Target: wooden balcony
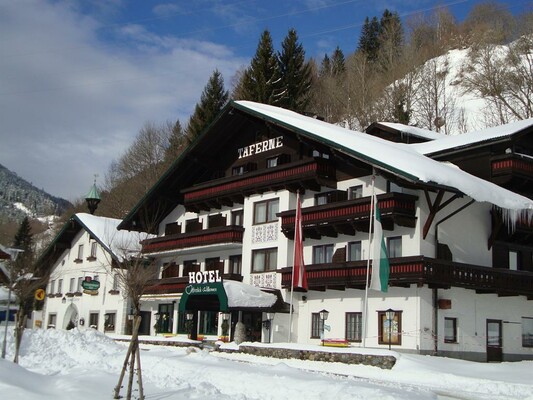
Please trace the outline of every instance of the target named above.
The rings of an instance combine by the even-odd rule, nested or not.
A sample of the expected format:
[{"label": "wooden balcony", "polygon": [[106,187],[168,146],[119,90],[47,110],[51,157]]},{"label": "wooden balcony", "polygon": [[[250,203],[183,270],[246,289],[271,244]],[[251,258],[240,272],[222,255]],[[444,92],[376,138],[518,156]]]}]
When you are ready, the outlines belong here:
[{"label": "wooden balcony", "polygon": [[[439,260],[420,256],[399,258],[390,260],[390,270],[389,286],[407,287],[412,284],[422,285],[426,284],[433,288],[444,288],[459,287],[474,290],[480,293],[493,293],[503,296],[524,295],[533,301],[533,272],[511,270],[485,267]],[[366,280],[366,260],[362,261],[311,265],[306,267],[309,290],[323,291],[327,289],[342,290],[349,288],[364,289]],[[282,275],[282,288],[290,288],[292,267],[286,267],[279,271]]]},{"label": "wooden balcony", "polygon": [[321,186],[335,187],[335,169],[326,159],[313,159],[308,160],[285,164],[276,167],[247,173],[242,175],[212,180],[183,190],[185,207],[188,211],[197,212],[201,210],[219,209],[223,206],[231,206],[235,203],[243,203],[244,197],[253,194],[284,189],[294,191],[298,189],[308,189],[319,190]]},{"label": "wooden balcony", "polygon": [[202,246],[223,245],[234,243],[242,244],[244,228],[241,226],[230,225],[228,226],[212,228],[193,232],[168,235],[152,239],[146,240],[142,242],[142,253],[147,254],[165,251],[178,250],[189,248]]},{"label": "wooden balcony", "polygon": [[515,154],[506,154],[506,155],[496,158],[491,161],[491,166],[492,180],[497,184],[506,186],[515,184],[521,186],[526,184],[530,184],[533,179],[533,158],[522,157]]},{"label": "wooden balcony", "polygon": [[[356,231],[363,231],[368,232],[371,201],[371,196],[357,199],[335,202],[318,206],[302,208],[302,226],[304,237],[319,239],[323,236],[335,237],[339,234],[354,235]],[[394,230],[394,224],[402,226],[415,227],[416,221],[416,196],[393,192],[377,196],[378,204],[381,214],[382,226],[387,230]],[[278,213],[282,221],[282,232],[291,240],[294,236],[295,210]]]}]

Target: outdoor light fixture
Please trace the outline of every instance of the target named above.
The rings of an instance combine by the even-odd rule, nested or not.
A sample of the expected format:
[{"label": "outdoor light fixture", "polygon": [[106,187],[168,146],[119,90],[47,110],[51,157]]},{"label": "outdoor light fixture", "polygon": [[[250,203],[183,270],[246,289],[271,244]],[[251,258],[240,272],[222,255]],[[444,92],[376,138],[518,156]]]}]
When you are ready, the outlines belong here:
[{"label": "outdoor light fixture", "polygon": [[186,314],[186,318],[189,322],[190,321],[193,319],[194,315],[192,312],[187,312]]},{"label": "outdoor light fixture", "polygon": [[388,338],[389,350],[391,350],[391,343],[392,329],[392,325],[395,315],[395,311],[389,308],[385,312],[386,319],[388,320]]},{"label": "outdoor light fixture", "polygon": [[62,299],[62,303],[65,304],[66,302],[66,297],[63,297]]},{"label": "outdoor light fixture", "polygon": [[229,320],[230,316],[230,314],[228,313],[221,313],[221,317],[223,321],[225,321]]},{"label": "outdoor light fixture", "polygon": [[271,312],[267,312],[266,315],[267,320],[272,321],[274,318],[275,313]]},{"label": "outdoor light fixture", "polygon": [[328,319],[329,315],[329,311],[328,311],[324,309],[319,312],[320,319],[322,322],[322,346],[324,346],[325,325],[325,321]]}]

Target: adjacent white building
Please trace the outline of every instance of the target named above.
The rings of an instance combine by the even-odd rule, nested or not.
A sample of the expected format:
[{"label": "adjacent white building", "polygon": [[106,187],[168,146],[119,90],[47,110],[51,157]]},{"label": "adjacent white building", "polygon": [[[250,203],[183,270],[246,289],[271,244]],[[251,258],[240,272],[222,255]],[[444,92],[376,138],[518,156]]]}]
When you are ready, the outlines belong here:
[{"label": "adjacent white building", "polygon": [[78,326],[90,327],[103,332],[121,334],[126,333],[129,309],[125,292],[115,268],[115,261],[127,255],[124,249],[139,252],[139,233],[116,231],[120,220],[96,216],[84,213],[79,213],[72,216],[65,224],[62,229],[41,255],[38,261],[51,270],[50,280],[46,289],[46,300],[43,312],[44,327],[53,328],[68,329]]},{"label": "adjacent white building", "polygon": [[[151,328],[143,333],[191,334],[213,339],[227,336],[235,340],[237,321],[245,325],[245,340],[259,341],[340,344],[378,348],[391,346],[396,350],[491,361],[533,358],[533,189],[533,119],[482,132],[462,135],[460,140],[395,124],[374,123],[366,133],[355,132],[278,108],[250,102],[231,102],[203,135],[189,147],[120,224],[119,229],[148,229],[141,221],[158,222],[157,237],[142,242],[144,255],[155,258],[161,267],[161,276],[147,289],[142,308]],[[365,291],[369,255],[371,198],[374,193],[380,209],[390,268],[388,292]],[[309,289],[291,292],[297,192],[301,194],[304,256]],[[222,281],[190,282],[190,274],[217,271]],[[249,285],[260,289],[261,302],[249,295],[249,302],[242,301]]]}]

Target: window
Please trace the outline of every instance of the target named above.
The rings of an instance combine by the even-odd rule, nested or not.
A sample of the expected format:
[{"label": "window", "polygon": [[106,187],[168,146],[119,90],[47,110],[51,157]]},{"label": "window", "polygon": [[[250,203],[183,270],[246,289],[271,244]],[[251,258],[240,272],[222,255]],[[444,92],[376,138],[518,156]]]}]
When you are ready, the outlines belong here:
[{"label": "window", "polygon": [[240,165],[242,166],[233,167],[232,170],[232,176],[236,176],[243,175],[245,171],[245,169],[244,165]]},{"label": "window", "polygon": [[98,329],[98,327],[99,313],[90,313],[89,316],[89,327],[96,329]]},{"label": "window", "polygon": [[108,332],[111,331],[115,331],[115,327],[116,313],[112,312],[113,313],[106,313],[104,316],[104,330]]},{"label": "window", "polygon": [[112,290],[117,291],[119,290],[119,275],[117,274],[116,273],[113,277],[113,281]]},{"label": "window", "polygon": [[348,243],[348,260],[346,261],[357,261],[362,260],[362,246],[361,241],[356,241],[358,242],[352,242]]},{"label": "window", "polygon": [[386,317],[386,311],[378,311],[378,318],[379,324],[378,328],[379,340],[379,344],[384,344],[401,345],[401,325],[402,311],[395,311],[394,319],[390,322]]},{"label": "window", "polygon": [[277,217],[276,214],[278,213],[279,205],[279,198],[270,200],[258,202],[254,204],[254,225],[257,224],[267,223],[277,221]]},{"label": "window", "polygon": [[275,167],[279,165],[279,157],[275,156],[277,157],[268,158],[267,161],[267,165],[266,163],[267,168],[271,168]]},{"label": "window", "polygon": [[243,210],[237,210],[231,212],[231,220],[232,225],[241,226],[243,225]]},{"label": "window", "polygon": [[321,152],[317,150],[313,150],[312,155],[314,157],[322,158],[327,159],[331,158],[330,157],[329,154]]},{"label": "window", "polygon": [[55,280],[51,280],[53,281],[50,281],[50,288],[49,293],[51,294],[55,293]]},{"label": "window", "polygon": [[348,197],[350,200],[355,199],[362,198],[363,196],[363,186],[361,185],[357,185],[359,186],[350,187],[348,190]]},{"label": "window", "polygon": [[211,258],[206,258],[205,261],[205,270],[208,271],[215,270],[219,270],[222,275],[223,271],[223,263],[220,262],[220,258],[218,257],[213,257]]},{"label": "window", "polygon": [[75,278],[70,278],[69,291],[71,293],[75,292],[76,287],[75,284]]},{"label": "window", "polygon": [[346,332],[345,337],[347,341],[354,342],[362,342],[362,313],[358,312],[346,312]]},{"label": "window", "polygon": [[229,257],[229,273],[231,274],[235,274],[239,275],[241,274],[242,262],[242,255],[234,255]]},{"label": "window", "polygon": [[199,329],[198,333],[206,335],[216,335],[218,328],[218,311],[200,311],[199,319],[198,321]]},{"label": "window", "polygon": [[62,293],[63,279],[59,279],[58,282],[57,289],[57,293],[61,294]]},{"label": "window", "polygon": [[457,319],[455,318],[451,318],[445,317],[444,320],[444,342],[447,343],[457,343]]},{"label": "window", "polygon": [[201,231],[203,228],[202,223],[203,222],[198,219],[200,218],[194,218],[196,219],[191,219],[186,221],[185,224],[185,232],[192,232]]},{"label": "window", "polygon": [[525,347],[533,347],[533,318],[529,317],[522,317],[522,346]]},{"label": "window", "polygon": [[82,290],[82,283],[84,279],[83,277],[79,277],[78,279],[77,292],[81,292]]},{"label": "window", "polygon": [[252,272],[259,272],[272,271],[277,269],[277,248],[268,248],[270,249],[252,250]]},{"label": "window", "polygon": [[324,325],[323,327],[324,322],[320,317],[320,313],[312,313],[311,317],[311,338],[321,338],[323,333]]},{"label": "window", "polygon": [[97,249],[97,242],[92,242],[91,245],[91,253],[89,259],[94,260],[96,259]]},{"label": "window", "polygon": [[324,245],[314,246],[313,249],[313,264],[316,264],[331,263],[332,261],[334,247],[331,243],[330,245]]},{"label": "window", "polygon": [[389,237],[391,238],[387,238],[387,246],[388,258],[394,258],[401,257],[402,255],[402,238],[400,237]]},{"label": "window", "polygon": [[184,260],[183,276],[187,277],[190,271],[191,272],[199,272],[200,270],[200,266],[197,262],[196,260]]},{"label": "window", "polygon": [[328,199],[329,197],[328,193],[321,193],[316,195],[315,196],[315,204],[316,206],[323,205],[328,203]]},{"label": "window", "polygon": [[519,252],[517,251],[510,250],[509,253],[509,269],[512,270],[517,271],[519,268]]},{"label": "window", "polygon": [[54,313],[50,313],[48,316],[48,328],[53,327],[55,327],[57,322],[57,315]]},{"label": "window", "polygon": [[78,247],[78,253],[77,260],[80,260],[80,262],[83,258],[83,249],[84,245],[82,244],[81,243]]}]

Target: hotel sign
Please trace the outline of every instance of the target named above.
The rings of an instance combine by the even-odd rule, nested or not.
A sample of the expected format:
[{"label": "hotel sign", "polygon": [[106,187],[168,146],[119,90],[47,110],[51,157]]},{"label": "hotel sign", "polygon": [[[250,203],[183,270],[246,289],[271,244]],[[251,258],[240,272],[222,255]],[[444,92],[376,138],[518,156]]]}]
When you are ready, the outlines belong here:
[{"label": "hotel sign", "polygon": [[283,145],[283,135],[278,137],[274,138],[255,143],[248,146],[237,149],[238,153],[239,159],[247,157],[267,151],[282,147]]},{"label": "hotel sign", "polygon": [[222,278],[219,270],[213,270],[209,271],[189,272],[189,284],[200,284],[211,283],[222,282]]}]

